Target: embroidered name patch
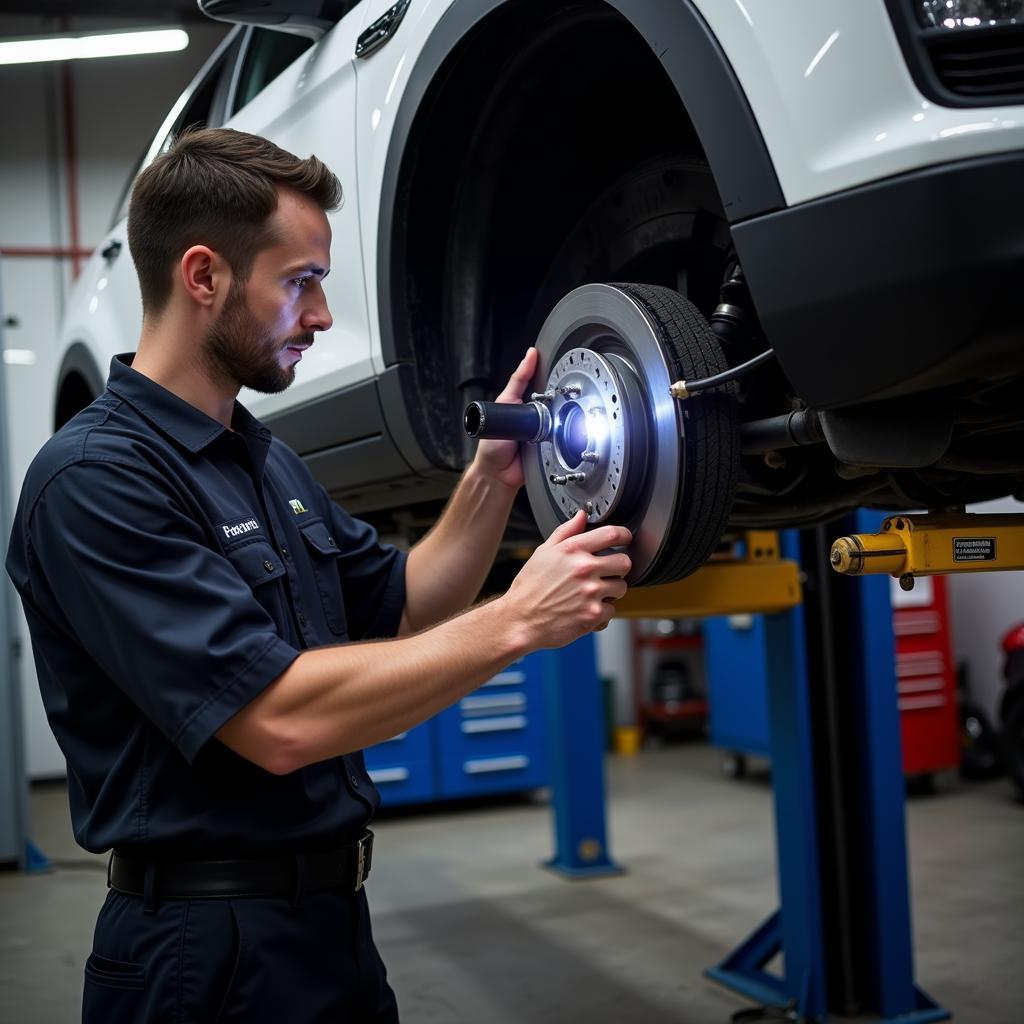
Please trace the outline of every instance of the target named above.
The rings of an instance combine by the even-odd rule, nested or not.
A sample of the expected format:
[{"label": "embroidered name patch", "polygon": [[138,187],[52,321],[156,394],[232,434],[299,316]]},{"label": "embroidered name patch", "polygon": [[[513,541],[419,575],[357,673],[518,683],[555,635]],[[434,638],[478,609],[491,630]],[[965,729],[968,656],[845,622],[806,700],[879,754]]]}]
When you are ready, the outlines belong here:
[{"label": "embroidered name patch", "polygon": [[260,525],[256,519],[250,518],[237,520],[223,524],[219,528],[222,532],[225,539],[233,539],[260,530]]}]

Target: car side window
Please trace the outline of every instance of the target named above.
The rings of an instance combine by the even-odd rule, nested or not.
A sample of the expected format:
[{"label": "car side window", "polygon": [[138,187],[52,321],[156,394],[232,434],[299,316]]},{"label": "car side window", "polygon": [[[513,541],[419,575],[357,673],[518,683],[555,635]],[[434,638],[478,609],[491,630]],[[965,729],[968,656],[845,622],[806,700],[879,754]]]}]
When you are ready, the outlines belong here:
[{"label": "car side window", "polygon": [[279,31],[256,28],[253,33],[244,58],[231,109],[232,114],[244,107],[312,45],[313,39]]},{"label": "car side window", "polygon": [[137,174],[159,155],[168,149],[173,139],[179,132],[188,127],[217,126],[223,122],[223,102],[227,81],[227,74],[237,58],[241,34],[236,33],[234,38],[224,43],[209,64],[180,96],[150,145],[144,153],[128,178],[113,220],[114,225],[126,216],[131,189]]}]

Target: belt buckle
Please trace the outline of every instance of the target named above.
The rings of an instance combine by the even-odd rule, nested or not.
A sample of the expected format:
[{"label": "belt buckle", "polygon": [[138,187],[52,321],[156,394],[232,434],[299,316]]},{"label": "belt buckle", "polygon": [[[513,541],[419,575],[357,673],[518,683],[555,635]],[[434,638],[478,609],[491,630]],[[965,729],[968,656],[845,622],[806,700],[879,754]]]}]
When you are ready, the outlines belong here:
[{"label": "belt buckle", "polygon": [[362,888],[366,875],[366,854],[367,850],[366,845],[369,836],[364,834],[357,842],[357,855],[356,878],[354,892],[358,892]]}]

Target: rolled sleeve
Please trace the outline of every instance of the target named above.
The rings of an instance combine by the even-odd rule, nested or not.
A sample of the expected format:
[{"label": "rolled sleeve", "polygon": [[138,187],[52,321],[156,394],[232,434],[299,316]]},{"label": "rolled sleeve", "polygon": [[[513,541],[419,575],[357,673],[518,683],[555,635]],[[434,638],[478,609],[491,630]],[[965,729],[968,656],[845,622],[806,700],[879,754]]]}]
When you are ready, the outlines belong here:
[{"label": "rolled sleeve", "polygon": [[41,492],[27,525],[28,549],[41,571],[33,574],[33,599],[69,631],[101,670],[191,762],[219,728],[279,676],[300,653],[279,636],[273,619],[229,559],[210,546],[202,527],[167,481],[127,461],[77,461],[57,473]]}]

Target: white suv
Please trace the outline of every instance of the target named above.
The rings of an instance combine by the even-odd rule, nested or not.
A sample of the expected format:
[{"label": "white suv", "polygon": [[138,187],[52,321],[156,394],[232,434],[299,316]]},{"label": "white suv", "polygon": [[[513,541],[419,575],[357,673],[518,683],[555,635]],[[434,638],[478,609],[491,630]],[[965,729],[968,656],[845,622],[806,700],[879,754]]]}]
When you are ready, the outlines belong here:
[{"label": "white suv", "polygon": [[[539,342],[543,362],[534,385],[553,415],[554,433],[527,448],[528,492],[510,537],[545,531],[578,506],[636,530],[634,582],[662,582],[694,570],[730,529],[803,525],[854,507],[947,508],[1024,490],[1020,275],[1024,252],[1024,0],[268,0],[199,0],[206,13],[238,24],[173,109],[147,152],[150,160],[182,126],[224,124],[267,136],[298,155],[315,152],[340,176],[348,199],[334,216],[333,273],[325,284],[336,325],[309,353],[288,392],[243,398],[349,509],[411,538],[430,525],[471,449],[462,418],[467,402],[493,397],[528,344]],[[55,427],[100,393],[111,355],[135,347],[141,310],[121,210],[80,280],[62,327],[60,370],[53,393]],[[678,401],[667,385],[743,364],[770,346],[776,355],[729,384]]]}]

